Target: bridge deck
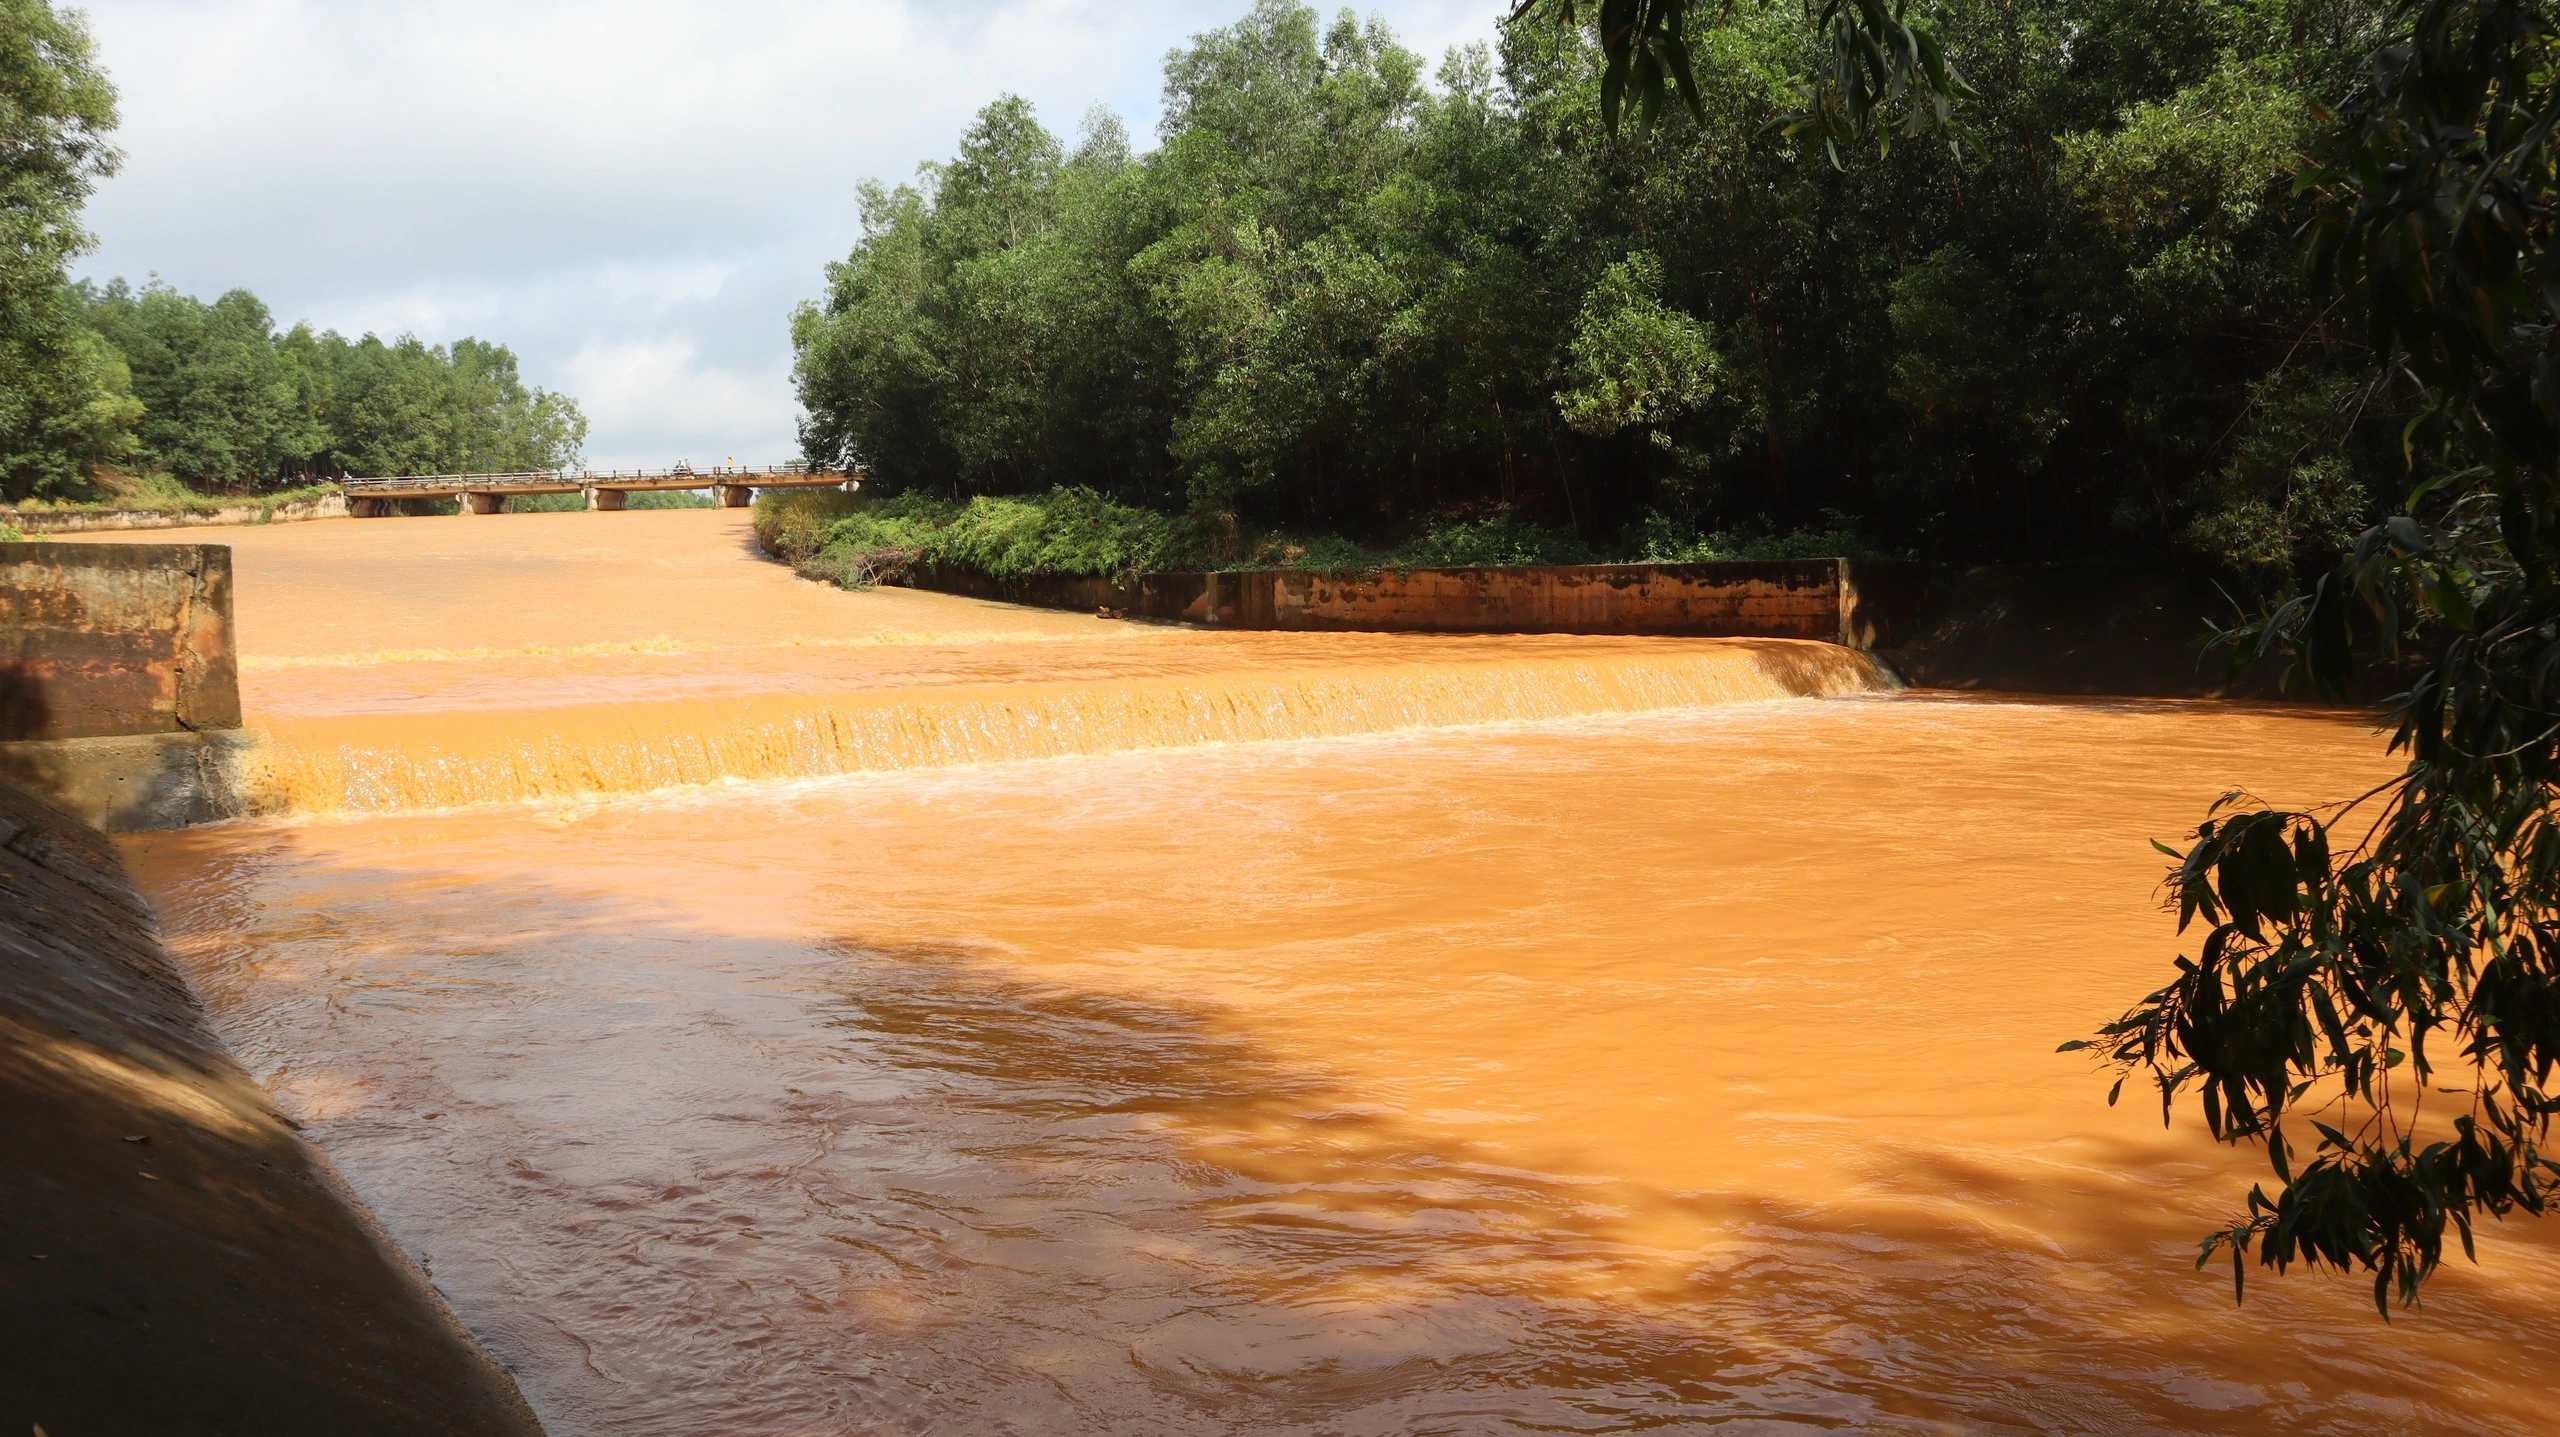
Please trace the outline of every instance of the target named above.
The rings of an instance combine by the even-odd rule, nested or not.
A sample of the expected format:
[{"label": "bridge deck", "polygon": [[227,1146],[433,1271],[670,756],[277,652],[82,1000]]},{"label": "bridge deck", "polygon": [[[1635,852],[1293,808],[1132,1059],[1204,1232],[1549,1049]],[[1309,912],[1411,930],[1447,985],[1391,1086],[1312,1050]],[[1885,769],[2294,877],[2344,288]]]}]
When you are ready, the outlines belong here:
[{"label": "bridge deck", "polygon": [[527,495],[602,491],[619,492],[706,489],[838,486],[859,475],[796,463],[765,466],[726,466],[698,470],[682,466],[659,470],[556,471],[342,478],[341,490],[348,498],[453,498],[468,494]]}]

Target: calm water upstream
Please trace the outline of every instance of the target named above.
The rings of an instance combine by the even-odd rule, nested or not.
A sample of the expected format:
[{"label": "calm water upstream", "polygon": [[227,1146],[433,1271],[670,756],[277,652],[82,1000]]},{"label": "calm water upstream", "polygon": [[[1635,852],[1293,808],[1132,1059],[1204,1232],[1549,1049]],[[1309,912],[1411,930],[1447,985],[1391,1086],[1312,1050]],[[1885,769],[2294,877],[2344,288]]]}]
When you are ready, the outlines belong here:
[{"label": "calm water upstream", "polygon": [[2303,802],[2355,791],[2383,769],[2377,740],[2354,720],[2205,704],[2012,702],[1902,694],[1845,652],[1800,645],[1183,634],[908,594],[834,595],[745,557],[733,514],[635,513],[323,524],[242,533],[238,548],[249,705],[271,737],[275,791],[305,815],[133,840],[126,848],[229,1041],[325,1148],[560,1433],[1500,1433],[1533,1431],[2536,1432],[2560,1387],[2560,1228],[2505,1225],[2387,1329],[2354,1279],[2259,1279],[2235,1311],[2226,1270],[2193,1271],[2193,1239],[2235,1207],[2258,1165],[2135,1099],[2111,1110],[2090,1064],[2052,1051],[2142,994],[2174,953],[2147,838],[2176,836],[2225,787]]}]

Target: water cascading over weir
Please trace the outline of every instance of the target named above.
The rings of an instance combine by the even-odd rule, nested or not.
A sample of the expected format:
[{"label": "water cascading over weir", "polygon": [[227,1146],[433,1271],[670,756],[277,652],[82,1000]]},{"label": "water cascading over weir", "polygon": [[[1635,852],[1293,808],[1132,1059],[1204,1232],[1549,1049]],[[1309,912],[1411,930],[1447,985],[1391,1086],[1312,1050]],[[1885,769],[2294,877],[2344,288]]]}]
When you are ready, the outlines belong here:
[{"label": "water cascading over weir", "polygon": [[[1193,585],[1194,624],[1127,624],[905,592],[865,602],[930,609],[935,624],[866,633],[805,632],[797,605],[823,592],[758,563],[755,599],[705,602],[659,579],[652,559],[603,578],[595,607],[572,642],[439,648],[337,647],[335,652],[235,652],[228,630],[164,661],[171,682],[212,663],[236,703],[217,725],[172,712],[157,738],[9,747],[0,761],[110,829],[136,830],[247,815],[382,812],[635,793],[718,782],[796,779],[1159,749],[1601,716],[1893,689],[1898,681],[1869,652],[1812,638],[1846,635],[1868,613],[1839,563],[1628,570],[1601,581],[1555,570],[1511,582],[1495,571],[1317,586],[1274,582],[1257,610],[1253,574]],[[494,639],[520,618],[504,587],[511,572],[542,559],[492,568],[382,570],[370,597],[252,591],[245,627],[296,622],[317,602],[383,638],[455,631],[457,613]],[[446,545],[414,520],[337,529],[338,542],[293,541],[311,552]],[[506,530],[587,551],[604,520],[521,515]],[[1554,635],[1378,631],[1445,626],[1498,629],[1539,623],[1600,625],[1604,632]],[[1789,637],[1634,637],[1624,630],[1649,623],[1681,632]],[[1274,621],[1361,626],[1365,632],[1278,632]],[[1178,608],[1180,576],[1149,576]],[[228,552],[215,548],[221,590],[228,604]],[[652,613],[680,631],[639,634]],[[142,548],[93,549],[131,562]]]},{"label": "water cascading over weir", "polygon": [[[307,710],[263,716],[235,780],[244,809],[261,813],[399,811],[495,802],[631,793],[728,780],[794,779],[1245,742],[1326,738],[1479,724],[1580,718],[1736,703],[1881,692],[1899,686],[1871,656],[1834,646],[1782,641],[1476,641],[1393,636],[1171,635],[1125,643],[1019,644],[1002,656],[927,646],[802,652],[797,691],[638,695],[585,703],[547,684],[525,683],[506,707],[407,707],[397,712],[327,712],[315,685]],[[705,686],[740,684],[746,676],[695,669]],[[674,654],[664,664],[674,674],[696,667]]]}]

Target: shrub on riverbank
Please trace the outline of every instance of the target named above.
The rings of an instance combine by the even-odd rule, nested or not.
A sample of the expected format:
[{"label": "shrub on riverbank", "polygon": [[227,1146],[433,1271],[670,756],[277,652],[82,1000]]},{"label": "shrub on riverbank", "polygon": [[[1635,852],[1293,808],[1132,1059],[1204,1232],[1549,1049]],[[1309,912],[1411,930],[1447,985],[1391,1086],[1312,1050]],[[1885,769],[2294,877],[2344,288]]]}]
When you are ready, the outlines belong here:
[{"label": "shrub on riverbank", "polygon": [[911,582],[920,569],[937,568],[1004,579],[1042,575],[1111,576],[1179,565],[1189,554],[1180,523],[1151,511],[1115,503],[1088,489],[1060,488],[1043,495],[1014,498],[978,497],[962,505],[915,492],[871,500],[834,491],[769,493],[756,504],[755,529],[765,548],[807,575],[850,587]]},{"label": "shrub on riverbank", "polygon": [[771,490],[759,495],[751,510],[751,523],[760,544],[768,553],[798,568],[816,555],[829,524],[854,512],[863,503],[861,496],[835,488]]},{"label": "shrub on riverbank", "polygon": [[917,534],[925,560],[929,563],[1000,578],[1052,575],[1108,577],[1181,565],[1191,550],[1178,522],[1152,511],[1117,503],[1088,488],[1057,488],[1044,495],[1013,498],[976,497],[933,530]]},{"label": "shrub on riverbank", "polygon": [[96,497],[77,501],[57,498],[29,498],[8,507],[12,513],[91,513],[114,512],[198,513],[245,507],[256,508],[265,516],[281,506],[318,500],[341,492],[335,483],[316,484],[277,490],[261,494],[224,495],[200,493],[165,471],[130,473],[109,468],[94,470],[89,484]]},{"label": "shrub on riverbank", "polygon": [[1487,566],[1884,556],[1848,517],[1832,514],[1826,528],[1783,534],[1749,531],[1692,534],[1656,518],[1605,550],[1564,529],[1539,526],[1502,512],[1440,523],[1400,543],[1373,548],[1339,535],[1237,534],[1230,528],[1117,503],[1087,488],[1058,488],[1040,496],[977,497],[960,504],[915,491],[877,499],[834,491],[773,491],[757,499],[753,523],[762,546],[805,576],[850,588],[909,584],[930,569],[1000,579],[1040,576],[1120,577],[1144,570],[1300,569],[1329,574]]}]

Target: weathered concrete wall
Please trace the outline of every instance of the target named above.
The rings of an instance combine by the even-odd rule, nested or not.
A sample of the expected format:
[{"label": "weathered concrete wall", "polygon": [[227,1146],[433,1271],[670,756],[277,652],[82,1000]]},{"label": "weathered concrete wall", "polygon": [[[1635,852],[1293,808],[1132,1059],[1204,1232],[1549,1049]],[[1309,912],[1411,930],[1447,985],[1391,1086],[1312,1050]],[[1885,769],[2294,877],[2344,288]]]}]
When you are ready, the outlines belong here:
[{"label": "weathered concrete wall", "polygon": [[222,545],[0,544],[0,742],[216,730],[240,725],[240,709],[233,647],[230,549]]},{"label": "weathered concrete wall", "polygon": [[[968,574],[927,573],[920,586],[1012,602],[1249,629],[1339,629],[1754,636],[1820,639],[1878,652],[1914,686],[2083,695],[2279,697],[2271,666],[2233,675],[2224,654],[2198,647],[2209,619],[2228,626],[2240,611],[2209,573],[2170,565],[2087,563],[1959,567],[1875,560],[1809,560],[1768,564],[1616,565],[1423,570],[1330,578],[1301,571],[1151,572],[1121,582],[1049,576],[1000,581]],[[2405,686],[2411,663],[2371,657],[2360,698],[2379,698]]]},{"label": "weathered concrete wall", "polygon": [[1839,638],[1839,565],[1832,560],[1777,563],[1490,567],[1389,572],[1333,578],[1301,571],[1251,571],[1213,576],[1218,621],[1250,628],[1443,632],[1524,632],[1778,637],[1824,640]]},{"label": "weathered concrete wall", "polygon": [[1252,629],[1697,635],[1815,639],[1872,648],[1901,641],[1931,592],[1934,571],[1925,565],[1822,559],[1801,561],[1426,569],[1332,576],[1297,570],[1143,573],[1127,581],[1047,576],[998,581],[967,573],[933,572],[919,578],[922,587],[1038,606],[1123,612],[1129,616]]},{"label": "weathered concrete wall", "polygon": [[0,787],[0,1111],[0,1234],[0,1419],[12,1433],[467,1434],[532,1437],[540,1427],[514,1387],[213,1036],[112,849],[99,834],[3,783]]},{"label": "weathered concrete wall", "polygon": [[348,516],[347,500],[341,495],[330,495],[268,507],[254,504],[231,505],[204,511],[125,510],[121,511],[0,511],[0,518],[27,533],[61,534],[96,531],[168,529],[303,521]]},{"label": "weathered concrete wall", "polygon": [[243,760],[255,741],[242,729],[0,743],[0,781],[18,785],[85,823],[111,834],[161,831],[243,816],[251,812],[241,779]]}]

